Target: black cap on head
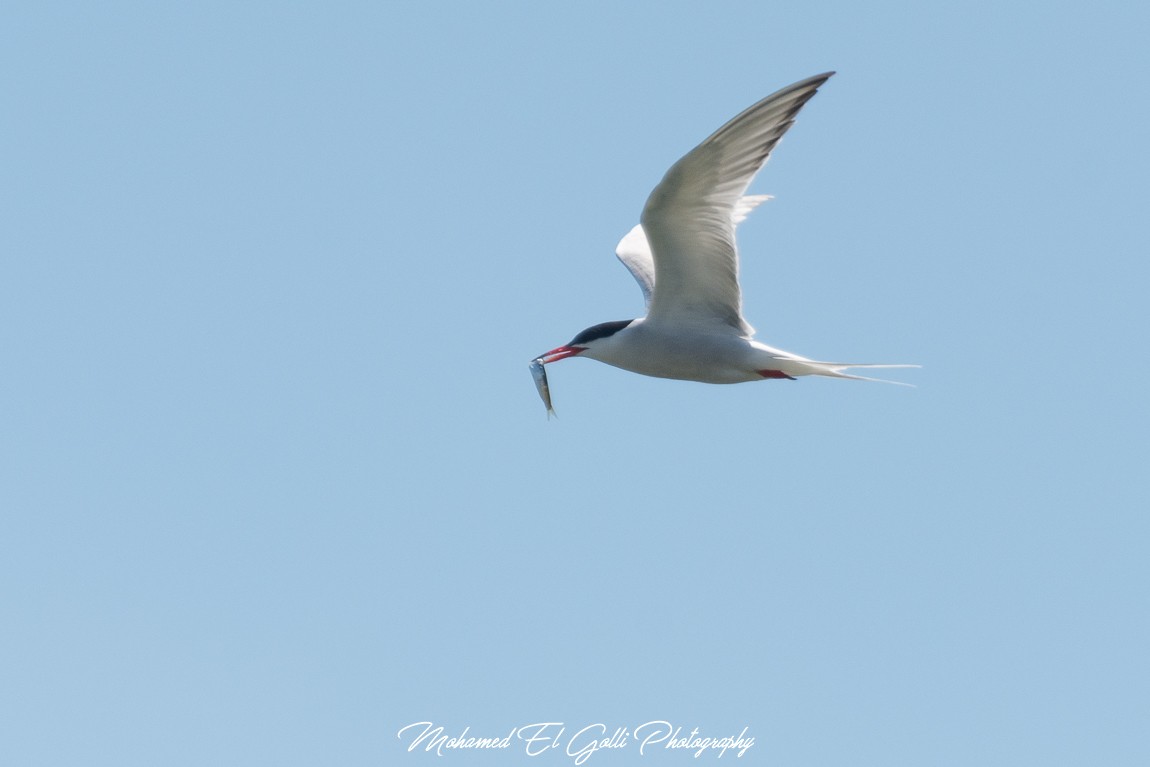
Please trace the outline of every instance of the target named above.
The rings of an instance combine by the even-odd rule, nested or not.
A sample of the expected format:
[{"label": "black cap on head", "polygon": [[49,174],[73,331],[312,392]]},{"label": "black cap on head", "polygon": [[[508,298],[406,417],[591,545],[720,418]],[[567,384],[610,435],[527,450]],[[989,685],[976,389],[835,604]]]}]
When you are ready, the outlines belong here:
[{"label": "black cap on head", "polygon": [[625,320],[621,321],[613,321],[601,323],[586,329],[577,334],[567,346],[581,346],[595,340],[611,336],[631,324],[635,320]]}]

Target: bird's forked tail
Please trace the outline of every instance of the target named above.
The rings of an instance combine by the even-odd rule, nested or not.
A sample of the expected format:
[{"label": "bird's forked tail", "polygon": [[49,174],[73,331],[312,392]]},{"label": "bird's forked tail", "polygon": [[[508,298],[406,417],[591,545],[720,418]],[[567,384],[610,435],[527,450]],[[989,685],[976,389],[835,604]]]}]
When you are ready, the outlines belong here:
[{"label": "bird's forked tail", "polygon": [[912,368],[918,368],[922,366],[915,364],[888,364],[828,362],[803,359],[799,361],[789,361],[788,367],[795,365],[806,369],[799,374],[816,375],[838,378],[876,382],[912,387],[913,389],[914,384],[864,376],[843,372],[844,370],[854,368],[879,369]]}]

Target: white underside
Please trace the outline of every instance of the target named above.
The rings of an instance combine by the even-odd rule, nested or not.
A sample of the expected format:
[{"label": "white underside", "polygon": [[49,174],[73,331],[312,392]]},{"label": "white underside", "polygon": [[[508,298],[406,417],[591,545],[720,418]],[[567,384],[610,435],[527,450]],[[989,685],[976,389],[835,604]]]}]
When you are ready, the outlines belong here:
[{"label": "white underside", "polygon": [[609,337],[598,340],[581,355],[629,371],[649,376],[717,384],[728,384],[762,380],[769,377],[763,371],[775,371],[794,377],[813,375],[870,380],[841,371],[853,367],[911,367],[915,366],[836,363],[816,361],[760,343],[723,325],[669,327],[637,319],[629,326]]},{"label": "white underside", "polygon": [[807,375],[815,372],[802,357],[769,347],[738,334],[727,326],[667,328],[648,324],[642,319],[638,319],[625,329],[594,344],[582,355],[624,369],[649,376],[714,383],[736,383],[763,379],[760,370],[779,370],[790,375]]}]

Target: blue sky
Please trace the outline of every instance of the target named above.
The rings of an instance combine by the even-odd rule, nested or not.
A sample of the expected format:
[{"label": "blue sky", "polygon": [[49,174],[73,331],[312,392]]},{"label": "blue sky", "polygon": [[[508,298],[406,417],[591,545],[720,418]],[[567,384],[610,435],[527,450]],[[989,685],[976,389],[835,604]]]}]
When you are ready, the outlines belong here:
[{"label": "blue sky", "polygon": [[[660,719],[716,739],[746,732],[756,741],[739,763],[791,765],[1136,765],[1150,761],[1146,348],[1150,187],[1147,10],[1135,4],[693,3],[44,3],[3,10],[0,334],[0,590],[0,751],[10,765],[182,765],[573,764],[563,750],[581,727],[629,728]],[[740,228],[746,314],[765,342],[815,358],[923,364],[900,375],[917,389],[818,379],[721,387],[645,378],[580,359],[549,369],[558,420],[546,420],[526,363],[589,325],[641,313],[641,294],[612,253],[666,167],[730,117],[778,87],[831,68],[839,72],[806,108],[751,191],[776,195]],[[399,728],[423,721],[490,738],[539,721],[565,724],[563,747],[529,758],[519,742],[506,752],[409,753]],[[717,757],[667,749],[640,755],[636,740],[593,754],[586,764],[688,764]]]}]

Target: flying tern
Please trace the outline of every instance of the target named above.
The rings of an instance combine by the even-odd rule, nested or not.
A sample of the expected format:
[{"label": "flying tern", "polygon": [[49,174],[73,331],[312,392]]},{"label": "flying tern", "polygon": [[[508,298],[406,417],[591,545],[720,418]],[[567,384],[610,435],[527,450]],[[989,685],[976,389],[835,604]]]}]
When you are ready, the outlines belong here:
[{"label": "flying tern", "polygon": [[814,375],[861,380],[878,380],[843,372],[851,368],[888,368],[917,366],[816,361],[758,342],[742,313],[735,229],[769,195],[743,195],[803,106],[835,72],[826,72],[785,87],[741,112],[674,164],[650,194],[638,224],[619,243],[615,254],[639,284],[647,305],[646,317],[597,324],[578,333],[570,342],[536,357],[531,368],[550,412],[543,365],[579,355],[648,376],[723,384]]}]

